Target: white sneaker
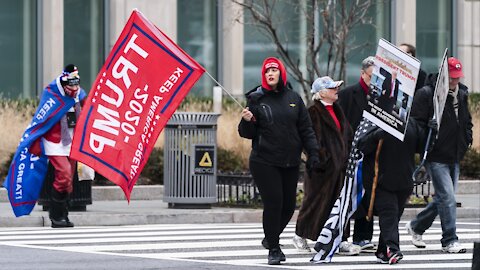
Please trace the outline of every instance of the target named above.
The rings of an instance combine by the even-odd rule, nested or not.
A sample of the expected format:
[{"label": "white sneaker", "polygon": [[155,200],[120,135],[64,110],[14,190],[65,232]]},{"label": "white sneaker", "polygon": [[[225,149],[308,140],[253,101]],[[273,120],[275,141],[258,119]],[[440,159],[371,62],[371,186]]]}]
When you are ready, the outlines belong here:
[{"label": "white sneaker", "polygon": [[466,252],[466,248],[464,248],[457,242],[453,242],[448,245],[444,247],[442,247],[442,251],[444,252],[451,253],[464,253]]},{"label": "white sneaker", "polygon": [[338,249],[338,253],[341,255],[352,256],[360,254],[361,250],[361,247],[352,243],[346,241],[342,241],[344,242],[341,242]]},{"label": "white sneaker", "polygon": [[418,248],[424,248],[426,247],[426,243],[422,240],[422,235],[415,233],[411,227],[411,221],[410,221],[406,223],[405,228],[408,231],[406,232],[412,236],[412,244]]},{"label": "white sneaker", "polygon": [[311,250],[306,241],[307,240],[297,235],[294,235],[292,241],[295,247],[298,251],[309,253],[311,252]]}]

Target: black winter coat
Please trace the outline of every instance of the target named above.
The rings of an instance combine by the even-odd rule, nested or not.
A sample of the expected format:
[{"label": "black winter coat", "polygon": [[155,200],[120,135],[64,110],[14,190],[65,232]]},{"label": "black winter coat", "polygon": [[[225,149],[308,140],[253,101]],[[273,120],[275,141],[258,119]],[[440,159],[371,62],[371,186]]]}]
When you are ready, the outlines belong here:
[{"label": "black winter coat", "polygon": [[248,139],[252,139],[252,150],[249,160],[274,166],[285,167],[294,167],[300,165],[302,149],[305,149],[309,157],[313,155],[318,155],[318,148],[311,121],[304,103],[300,96],[292,90],[286,87],[277,92],[273,91],[268,91],[259,86],[250,91],[246,94],[247,100],[247,106],[255,117],[255,121],[246,121],[242,119],[239,124],[238,129],[240,136]]},{"label": "black winter coat", "polygon": [[[437,138],[434,143],[433,149],[428,154],[427,161],[449,164],[457,163],[462,160],[468,148],[472,142],[472,127],[473,129],[472,118],[468,107],[468,88],[464,85],[460,83],[457,97],[458,101],[458,120],[453,107],[453,97],[448,94],[444,109]],[[438,74],[430,74],[427,78],[427,84],[416,92],[411,111],[411,117],[417,118],[424,126],[433,116],[433,103],[434,87]]]},{"label": "black winter coat", "polygon": [[353,132],[355,132],[359,124],[362,119],[363,111],[367,106],[367,98],[364,91],[361,86],[360,82],[347,87],[340,91],[339,90],[338,97],[339,97],[337,103],[342,109],[352,128]]},{"label": "black winter coat", "polygon": [[[415,162],[414,157],[415,153],[423,153],[426,137],[426,129],[414,119],[410,117],[403,142],[391,135],[385,132],[383,137],[384,141],[381,150],[379,158],[379,166],[377,187],[392,192],[404,190],[413,188],[413,180],[412,175],[415,168]],[[375,138],[372,133],[364,137],[360,150],[365,154],[364,161],[374,164],[374,160],[365,160],[368,159],[374,159],[376,150],[379,138]],[[371,189],[372,182],[367,182],[366,185]]]}]

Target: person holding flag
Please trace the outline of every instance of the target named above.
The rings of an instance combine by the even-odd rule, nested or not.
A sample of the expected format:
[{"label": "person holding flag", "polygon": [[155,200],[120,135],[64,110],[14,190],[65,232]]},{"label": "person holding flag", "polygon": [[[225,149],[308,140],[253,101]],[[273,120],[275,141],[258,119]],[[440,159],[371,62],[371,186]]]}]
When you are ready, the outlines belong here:
[{"label": "person holding flag", "polygon": [[[437,135],[433,145],[428,152],[426,159],[425,166],[432,179],[432,183],[435,190],[435,195],[432,202],[411,221],[406,224],[406,230],[412,237],[412,244],[419,248],[425,248],[426,244],[422,239],[423,233],[431,226],[437,215],[440,216],[442,231],[441,243],[443,252],[452,253],[465,253],[466,249],[459,244],[456,232],[456,205],[455,192],[457,187],[459,175],[459,164],[472,142],[472,131],[473,125],[468,103],[468,87],[459,82],[464,75],[462,71],[462,62],[451,56],[448,60],[448,75],[449,79],[448,92]],[[410,116],[417,118],[426,125],[437,126],[433,103],[435,86],[439,73],[428,75],[426,85],[416,92]],[[437,133],[437,127],[433,131]]]},{"label": "person holding flag", "polygon": [[298,214],[293,242],[294,245],[299,251],[310,252],[310,248],[306,242],[306,238],[316,241],[343,186],[343,182],[350,146],[353,138],[353,134],[350,125],[341,108],[336,102],[338,98],[338,90],[344,81],[335,81],[326,75],[325,77],[317,78],[312,85],[312,99],[315,103],[308,108],[319,147],[320,167],[321,171],[313,171],[304,178],[304,197]]},{"label": "person holding flag", "polygon": [[42,92],[40,103],[31,123],[25,132],[12,162],[5,184],[9,194],[9,198],[16,216],[26,215],[30,213],[35,204],[43,184],[47,169],[48,161],[54,166],[54,175],[49,212],[52,228],[73,227],[73,223],[69,221],[67,201],[73,190],[73,178],[76,167],[76,161],[69,158],[72,143],[73,131],[79,115],[82,101],[86,98],[86,93],[80,86],[80,78],[77,67],[69,63],[58,77],[51,82]]},{"label": "person holding flag", "polygon": [[287,73],[283,64],[278,58],[270,57],[263,60],[261,77],[262,81],[261,85],[246,93],[247,101],[247,106],[241,113],[242,118],[238,126],[239,136],[252,140],[252,148],[249,167],[262,199],[264,207],[263,216],[263,227],[265,235],[262,245],[269,250],[268,259],[268,264],[277,265],[286,260],[284,253],[280,250],[279,237],[292,217],[296,204],[296,192],[302,149],[306,149],[308,157],[307,164],[307,170],[314,170],[319,169],[320,162],[318,154],[318,148],[310,117],[301,97],[287,86]]},{"label": "person holding flag", "polygon": [[[379,263],[397,264],[404,256],[400,250],[399,230],[398,225],[408,199],[412,193],[413,189],[413,181],[412,177],[415,167],[415,163],[414,154],[423,152],[426,136],[425,130],[414,118],[410,117],[403,142],[378,127],[359,140],[358,147],[364,155],[364,162],[375,163],[375,153],[379,151],[378,162],[378,183],[375,189],[375,195],[374,208],[379,218],[380,235],[378,247],[375,254]],[[379,146],[379,139],[383,139],[383,143]]]}]

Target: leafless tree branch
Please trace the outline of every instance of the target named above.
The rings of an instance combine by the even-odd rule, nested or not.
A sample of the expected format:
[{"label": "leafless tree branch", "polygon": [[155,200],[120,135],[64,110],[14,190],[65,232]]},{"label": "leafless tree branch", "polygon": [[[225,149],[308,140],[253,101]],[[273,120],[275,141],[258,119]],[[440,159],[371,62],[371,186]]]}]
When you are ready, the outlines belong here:
[{"label": "leafless tree branch", "polygon": [[[245,12],[251,16],[253,22],[243,22],[254,25],[259,29],[263,30],[271,41],[280,57],[284,62],[292,76],[302,86],[305,97],[310,101],[310,86],[316,77],[328,75],[336,79],[345,77],[346,71],[347,53],[356,48],[347,42],[353,28],[358,25],[371,23],[371,19],[367,15],[368,10],[373,4],[373,0],[353,0],[348,6],[346,0],[305,0],[301,3],[293,4],[292,16],[304,16],[307,30],[299,41],[306,45],[306,55],[295,56],[290,50],[286,32],[278,26],[279,18],[275,11],[276,5],[279,0],[230,0],[235,4],[241,6]],[[302,66],[302,57],[306,66]]]}]

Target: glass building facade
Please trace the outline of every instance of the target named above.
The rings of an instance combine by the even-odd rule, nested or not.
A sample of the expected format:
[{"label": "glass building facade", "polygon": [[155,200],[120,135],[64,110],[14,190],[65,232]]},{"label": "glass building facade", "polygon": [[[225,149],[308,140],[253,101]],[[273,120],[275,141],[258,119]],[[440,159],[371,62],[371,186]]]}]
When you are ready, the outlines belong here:
[{"label": "glass building facade", "polygon": [[38,20],[37,11],[37,0],[17,0],[15,1],[1,1],[0,5],[0,95],[4,98],[29,98],[34,95],[37,79],[37,62],[38,58],[37,49],[38,45],[37,40],[37,24]]},{"label": "glass building facade", "polygon": [[78,67],[81,78],[81,83],[85,90],[89,91],[91,86],[104,62],[105,57],[104,53],[105,41],[105,2],[96,0],[84,0],[80,1],[74,0],[64,0],[64,60],[65,64],[73,63]]},{"label": "glass building facade", "polygon": [[[264,32],[248,23],[250,15],[246,12],[242,15],[243,28],[238,47],[224,53],[223,31],[236,19],[223,17],[223,6],[230,1],[210,0],[121,1],[113,0],[63,0],[63,64],[74,63],[79,67],[83,86],[88,92],[116,38],[113,29],[120,30],[130,13],[130,6],[141,5],[147,8],[165,3],[174,6],[174,11],[165,18],[154,18],[160,20],[168,20],[175,25],[175,42],[202,65],[215,78],[219,77],[234,65],[241,65],[241,91],[247,91],[260,83],[260,64],[266,56],[278,56],[274,46]],[[50,37],[40,29],[45,11],[42,7],[46,0],[2,0],[0,6],[0,96],[8,98],[34,98],[40,90],[38,86],[42,84],[42,61],[46,61],[41,50],[41,41]],[[433,72],[438,68],[439,62],[445,48],[449,48],[451,54],[458,50],[455,28],[456,1],[451,0],[416,0],[415,33],[417,56],[422,62],[422,68],[428,72]],[[347,65],[345,78],[335,78],[344,80],[349,84],[354,83],[358,80],[361,60],[370,55],[374,55],[379,38],[392,39],[394,43],[405,42],[395,38],[396,33],[392,29],[401,22],[401,18],[396,18],[394,6],[400,1],[376,0],[367,13],[367,17],[371,19],[371,23],[358,25],[352,29],[347,42],[351,49],[347,54]],[[282,31],[281,42],[288,45],[289,54],[304,67],[308,64],[305,59],[306,50],[305,33],[312,27],[299,10],[307,5],[308,1],[303,0],[278,1],[275,10],[276,25]],[[211,97],[215,82],[205,74],[197,83],[191,91],[192,95]],[[224,60],[239,55],[238,61],[229,62]],[[152,10],[149,18],[158,14]],[[424,16],[425,10],[434,16]],[[348,7],[353,0],[347,0]],[[325,60],[319,58],[320,64]]]}]

